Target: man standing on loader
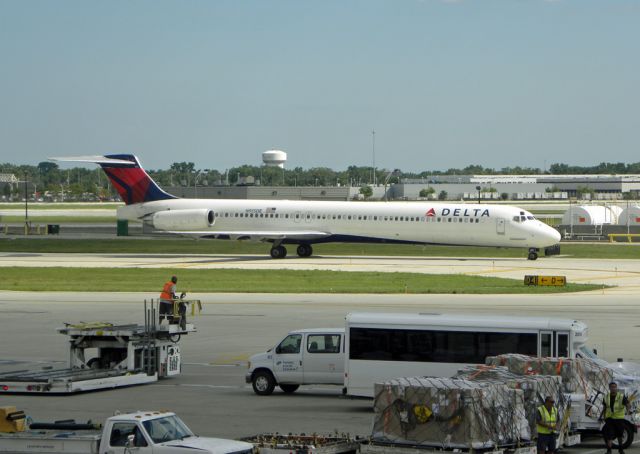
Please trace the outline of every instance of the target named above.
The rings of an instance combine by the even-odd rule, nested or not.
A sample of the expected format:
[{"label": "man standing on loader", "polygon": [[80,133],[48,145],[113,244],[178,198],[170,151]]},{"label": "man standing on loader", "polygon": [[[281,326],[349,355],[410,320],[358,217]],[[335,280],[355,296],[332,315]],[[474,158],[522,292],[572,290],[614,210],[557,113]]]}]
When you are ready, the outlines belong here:
[{"label": "man standing on loader", "polygon": [[[176,291],[176,287],[178,283],[178,276],[171,276],[171,280],[164,284],[162,288],[162,293],[160,293],[160,324],[166,318],[169,323],[173,323],[174,319],[173,318],[174,310],[173,306],[178,298]],[[187,311],[185,303],[179,303],[178,308],[178,312],[180,316],[180,326],[186,325],[186,317]],[[181,293],[180,298],[184,298],[185,294]]]}]

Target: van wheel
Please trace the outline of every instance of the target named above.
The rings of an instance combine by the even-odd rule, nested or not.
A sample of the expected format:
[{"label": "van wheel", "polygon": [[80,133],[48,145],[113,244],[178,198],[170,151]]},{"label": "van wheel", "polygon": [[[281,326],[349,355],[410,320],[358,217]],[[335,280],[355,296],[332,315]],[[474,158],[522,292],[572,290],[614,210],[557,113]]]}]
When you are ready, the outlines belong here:
[{"label": "van wheel", "polygon": [[[630,447],[634,439],[634,433],[632,425],[627,422],[625,425],[622,440],[622,449],[626,449]],[[619,449],[617,439],[614,439],[612,444],[615,449]]]},{"label": "van wheel", "polygon": [[263,396],[272,394],[275,387],[275,381],[271,373],[266,371],[259,371],[254,374],[252,381],[252,386],[255,393]]},{"label": "van wheel", "polygon": [[299,387],[299,385],[291,384],[281,384],[279,386],[283,392],[287,393],[288,394],[294,393]]}]

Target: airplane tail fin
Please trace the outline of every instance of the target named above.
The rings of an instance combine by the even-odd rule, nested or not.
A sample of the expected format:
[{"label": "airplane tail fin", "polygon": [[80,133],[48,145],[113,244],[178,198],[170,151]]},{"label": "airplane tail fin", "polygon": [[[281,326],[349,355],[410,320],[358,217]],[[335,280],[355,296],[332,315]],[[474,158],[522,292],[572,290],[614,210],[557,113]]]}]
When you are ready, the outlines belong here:
[{"label": "airplane tail fin", "polygon": [[136,156],[127,154],[118,154],[114,155],[74,157],[70,158],[49,158],[54,161],[77,162],[87,162],[99,164],[110,180],[111,184],[115,188],[126,205],[159,200],[174,199],[176,197],[162,190],[145,171],[140,164]]}]

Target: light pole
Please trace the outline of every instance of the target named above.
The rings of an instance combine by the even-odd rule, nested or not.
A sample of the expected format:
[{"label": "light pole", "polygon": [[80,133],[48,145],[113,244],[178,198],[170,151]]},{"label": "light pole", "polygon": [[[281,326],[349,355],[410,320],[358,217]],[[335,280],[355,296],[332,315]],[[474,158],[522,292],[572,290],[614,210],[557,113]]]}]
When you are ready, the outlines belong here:
[{"label": "light pole", "polygon": [[375,130],[372,130],[372,176],[371,181],[374,186],[375,186],[376,182],[376,172],[375,167],[376,169],[375,162]]},{"label": "light pole", "polygon": [[481,195],[480,190],[481,192],[481,186],[477,185],[479,186],[476,186],[476,190],[478,191],[478,204],[482,203],[481,202]]}]

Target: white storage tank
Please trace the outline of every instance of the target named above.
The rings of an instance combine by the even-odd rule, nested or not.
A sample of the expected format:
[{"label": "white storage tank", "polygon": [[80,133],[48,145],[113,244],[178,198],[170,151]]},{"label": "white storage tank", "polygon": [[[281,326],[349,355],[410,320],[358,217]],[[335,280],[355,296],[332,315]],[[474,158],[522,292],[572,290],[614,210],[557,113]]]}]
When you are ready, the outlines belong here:
[{"label": "white storage tank", "polygon": [[263,162],[266,166],[270,166],[284,168],[284,165],[287,159],[287,156],[286,152],[279,150],[268,150],[262,153]]},{"label": "white storage tank", "polygon": [[640,225],[640,205],[631,205],[627,208],[624,208],[621,213],[618,219],[618,225]]},{"label": "white storage tank", "polygon": [[595,205],[582,205],[580,206],[572,206],[563,214],[562,223],[564,225],[591,225],[616,224],[618,216],[613,212],[609,206]]}]

